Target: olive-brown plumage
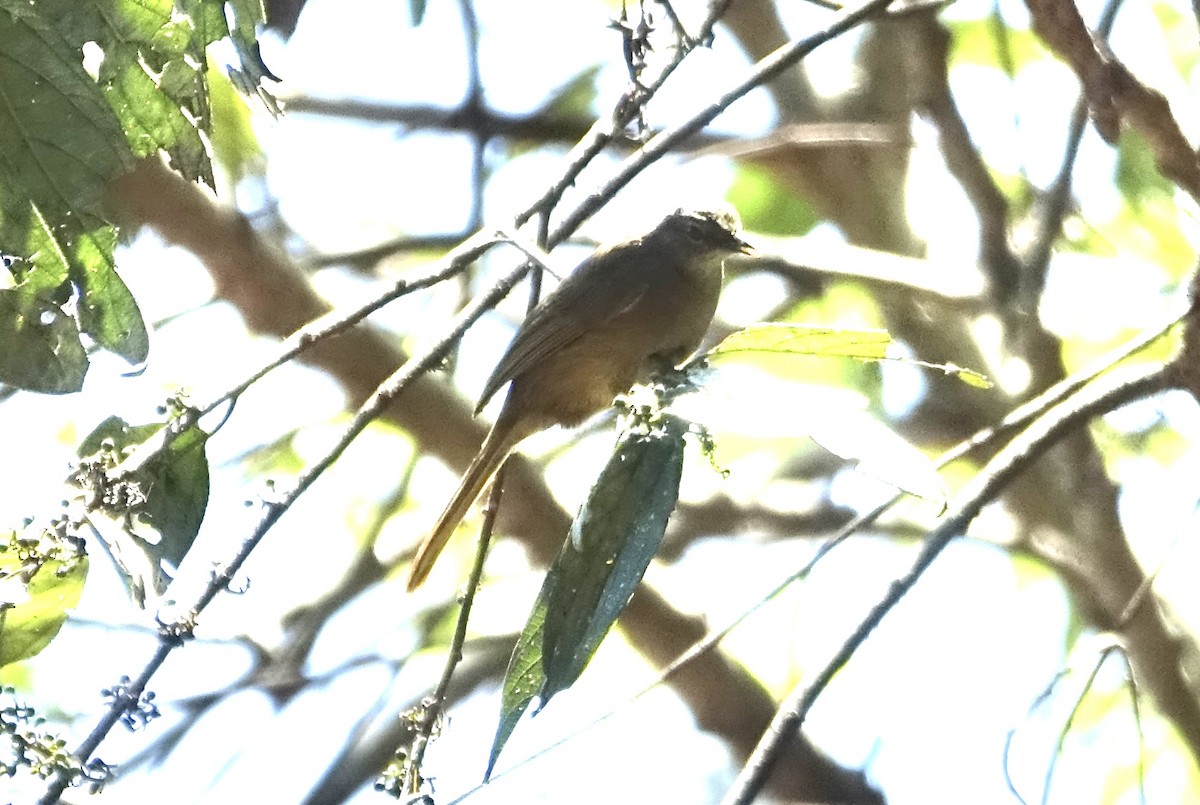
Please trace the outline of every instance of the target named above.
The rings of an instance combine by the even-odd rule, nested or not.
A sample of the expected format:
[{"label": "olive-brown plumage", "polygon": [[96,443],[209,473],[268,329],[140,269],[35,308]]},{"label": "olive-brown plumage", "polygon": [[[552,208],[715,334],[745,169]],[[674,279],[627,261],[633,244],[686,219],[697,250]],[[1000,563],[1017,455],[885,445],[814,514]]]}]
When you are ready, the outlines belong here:
[{"label": "olive-brown plumage", "polygon": [[734,212],[689,212],[681,210],[666,217],[647,235],[598,251],[588,258],[530,313],[484,387],[476,414],[505,383],[511,382],[507,398],[495,422],[433,530],[418,549],[409,574],[409,591],[422,584],[448,539],[499,466],[517,444],[531,434],[556,424],[575,425],[611,404],[612,400],[654,370],[676,365],[697,349],[713,318],[721,290],[724,258],[751,249],[738,235],[740,225]]}]

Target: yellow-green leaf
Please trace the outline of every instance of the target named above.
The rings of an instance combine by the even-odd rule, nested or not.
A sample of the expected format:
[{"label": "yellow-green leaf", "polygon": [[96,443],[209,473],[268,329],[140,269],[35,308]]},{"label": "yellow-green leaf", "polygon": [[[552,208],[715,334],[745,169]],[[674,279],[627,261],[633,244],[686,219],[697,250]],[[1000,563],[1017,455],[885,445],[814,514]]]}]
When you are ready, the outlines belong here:
[{"label": "yellow-green leaf", "polygon": [[779,323],[765,323],[751,326],[732,333],[707,353],[710,358],[748,352],[854,358],[873,361],[885,358],[892,339],[886,330],[876,329],[837,328]]}]

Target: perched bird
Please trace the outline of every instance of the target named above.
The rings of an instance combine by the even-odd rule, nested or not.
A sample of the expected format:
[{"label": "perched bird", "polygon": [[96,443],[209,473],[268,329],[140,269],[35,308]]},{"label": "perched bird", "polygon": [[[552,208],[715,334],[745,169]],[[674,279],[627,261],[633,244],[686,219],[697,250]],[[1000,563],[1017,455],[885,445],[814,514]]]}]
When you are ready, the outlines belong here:
[{"label": "perched bird", "polygon": [[674,367],[696,350],[708,329],[716,309],[722,285],[724,259],[733,254],[753,251],[739,236],[740,222],[733,209],[717,212],[679,210],[665,217],[646,235],[599,250],[590,256],[530,313],[484,387],[476,414],[503,385],[512,381],[505,402],[495,422],[433,530],[417,550],[408,579],[409,592],[421,585],[449,538],[491,477],[518,443],[531,434],[556,424],[575,425],[611,404],[614,398],[656,370]]}]

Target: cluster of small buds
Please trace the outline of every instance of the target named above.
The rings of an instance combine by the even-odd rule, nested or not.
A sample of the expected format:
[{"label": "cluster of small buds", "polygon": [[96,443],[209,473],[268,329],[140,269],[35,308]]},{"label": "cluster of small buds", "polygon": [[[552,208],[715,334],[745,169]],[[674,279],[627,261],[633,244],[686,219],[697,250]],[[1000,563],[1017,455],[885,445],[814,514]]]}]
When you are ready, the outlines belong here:
[{"label": "cluster of small buds", "polygon": [[161,715],[154,701],[156,695],[151,691],[144,691],[135,699],[129,688],[131,681],[128,676],[122,676],[117,684],[101,691],[109,707],[117,707],[121,709],[121,721],[131,731],[139,731]]}]

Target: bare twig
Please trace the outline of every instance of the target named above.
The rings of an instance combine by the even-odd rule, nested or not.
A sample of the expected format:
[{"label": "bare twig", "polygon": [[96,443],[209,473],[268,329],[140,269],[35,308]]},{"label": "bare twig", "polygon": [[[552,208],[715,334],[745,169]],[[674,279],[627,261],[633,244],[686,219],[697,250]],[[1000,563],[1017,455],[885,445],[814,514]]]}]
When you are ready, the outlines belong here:
[{"label": "bare twig", "polygon": [[418,726],[406,764],[402,791],[406,794],[418,794],[422,783],[421,770],[427,747],[435,727],[441,721],[447,696],[457,665],[462,659],[471,609],[479,586],[499,507],[503,485],[504,465],[502,465],[495,476],[484,512],[484,518],[477,543],[476,554],[461,605],[442,676],[434,690],[421,704]]},{"label": "bare twig", "polygon": [[940,146],[947,168],[966,193],[980,223],[979,260],[990,280],[992,299],[1002,309],[1016,297],[1021,271],[1020,263],[1009,244],[1009,213],[1007,200],[993,180],[978,150],[971,141],[967,128],[950,91],[948,69],[950,35],[948,31],[930,14],[913,21],[919,25],[925,47],[921,49],[915,65],[918,78],[915,83],[920,87],[919,110],[938,130]]},{"label": "bare twig", "polygon": [[[1030,310],[1035,309],[1043,288],[1053,246],[1059,235],[1070,204],[1073,171],[1088,118],[1088,106],[1086,98],[1081,94],[1071,114],[1063,156],[1056,178],[1044,197],[1036,223],[1036,233],[1024,255],[1024,273],[1021,291],[1022,302]],[[1102,39],[1108,39],[1123,0],[1110,0],[1105,6],[1096,30],[1097,35]]]}]

